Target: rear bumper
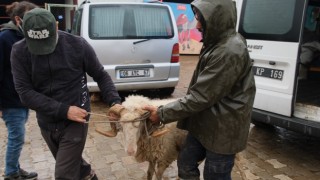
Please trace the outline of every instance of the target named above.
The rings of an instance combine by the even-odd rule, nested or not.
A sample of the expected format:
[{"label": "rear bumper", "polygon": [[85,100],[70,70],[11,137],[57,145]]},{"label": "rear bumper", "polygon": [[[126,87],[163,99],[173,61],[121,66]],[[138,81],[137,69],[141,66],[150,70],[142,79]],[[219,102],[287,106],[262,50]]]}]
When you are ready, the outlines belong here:
[{"label": "rear bumper", "polygon": [[279,115],[256,109],[254,109],[252,113],[252,119],[255,121],[280,127],[290,130],[317,137],[320,137],[320,122],[317,122],[303,119],[294,117],[290,117]]},{"label": "rear bumper", "polygon": [[[115,86],[118,91],[122,91],[139,90],[154,89],[165,88],[174,87],[178,84],[179,78],[170,78],[164,81],[152,81],[134,82],[116,83],[115,82]],[[87,85],[90,92],[100,92],[100,90],[96,82],[88,82]]]}]

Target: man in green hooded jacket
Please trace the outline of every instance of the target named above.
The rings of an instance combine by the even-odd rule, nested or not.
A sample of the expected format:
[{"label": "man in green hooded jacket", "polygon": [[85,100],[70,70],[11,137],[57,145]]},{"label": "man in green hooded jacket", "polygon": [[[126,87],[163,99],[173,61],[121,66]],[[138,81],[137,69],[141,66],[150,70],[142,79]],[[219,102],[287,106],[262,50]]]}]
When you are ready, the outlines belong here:
[{"label": "man in green hooded jacket", "polygon": [[206,159],[204,169],[204,179],[221,179],[226,180],[231,179],[231,174],[234,163],[235,154],[245,149],[248,137],[251,118],[251,114],[255,93],[255,86],[254,77],[252,71],[252,63],[248,53],[245,39],[235,31],[236,21],[236,12],[234,4],[231,0],[194,0],[191,5],[198,21],[197,27],[202,34],[203,38],[203,47],[200,53],[200,59],[194,73],[186,96],[179,99],[164,106],[156,107],[150,106],[144,107],[151,112],[150,120],[157,124],[160,121],[165,124],[178,120],[178,128],[184,129],[189,132],[186,139],[185,145],[178,157],[178,174],[181,179],[199,179],[200,173],[198,168],[199,164],[202,160]]}]

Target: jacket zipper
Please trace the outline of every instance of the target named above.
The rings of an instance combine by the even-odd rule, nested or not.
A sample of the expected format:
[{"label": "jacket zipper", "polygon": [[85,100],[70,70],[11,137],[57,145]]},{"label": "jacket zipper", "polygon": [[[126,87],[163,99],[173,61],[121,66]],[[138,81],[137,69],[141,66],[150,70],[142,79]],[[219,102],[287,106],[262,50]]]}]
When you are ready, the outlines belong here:
[{"label": "jacket zipper", "polygon": [[48,63],[50,75],[50,87],[49,85],[50,89],[49,87],[50,94],[50,98],[52,96],[52,92],[53,78],[52,71],[50,63],[50,58],[48,57],[47,59],[49,60],[47,61]]}]

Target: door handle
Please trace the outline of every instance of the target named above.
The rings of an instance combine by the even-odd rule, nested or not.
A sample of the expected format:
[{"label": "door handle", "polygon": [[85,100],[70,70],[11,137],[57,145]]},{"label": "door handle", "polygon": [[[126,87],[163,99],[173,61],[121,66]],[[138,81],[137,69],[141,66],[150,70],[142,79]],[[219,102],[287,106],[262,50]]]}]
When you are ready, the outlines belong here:
[{"label": "door handle", "polygon": [[274,61],[269,61],[269,64],[272,65],[276,65],[276,62]]}]

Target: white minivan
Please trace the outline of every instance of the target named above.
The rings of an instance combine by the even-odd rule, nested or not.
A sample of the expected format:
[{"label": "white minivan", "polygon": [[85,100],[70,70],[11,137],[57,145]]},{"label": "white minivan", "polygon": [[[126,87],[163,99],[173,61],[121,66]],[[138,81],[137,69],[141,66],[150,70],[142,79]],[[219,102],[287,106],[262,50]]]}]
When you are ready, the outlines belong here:
[{"label": "white minivan", "polygon": [[[96,3],[85,2],[76,10],[71,33],[84,37],[91,45],[95,51],[99,60],[111,77],[118,91],[144,90],[148,89],[159,90],[159,94],[170,95],[174,90],[179,80],[179,73],[180,72],[178,34],[175,19],[171,9],[168,5],[157,3],[104,2]],[[88,76],[88,87],[90,92],[100,92],[97,84],[92,78]]]},{"label": "white minivan", "polygon": [[[320,0],[236,0],[236,4],[238,13],[238,21],[237,26],[238,30],[247,40],[248,49],[254,65],[253,69],[255,76],[257,90],[254,103],[253,117],[252,122],[255,124],[266,124],[273,125],[315,136],[320,137],[320,61],[319,56],[314,55],[313,59],[307,64],[303,64],[300,57],[302,45],[308,42],[318,43],[320,39],[320,24],[319,20],[320,4]],[[302,76],[301,71],[303,67],[308,71]],[[316,54],[320,52],[316,49],[311,49]]]}]

